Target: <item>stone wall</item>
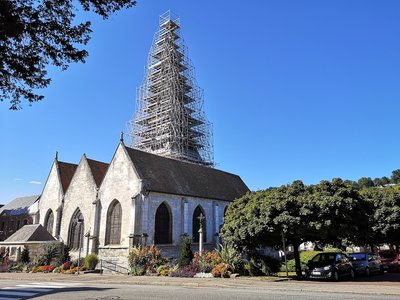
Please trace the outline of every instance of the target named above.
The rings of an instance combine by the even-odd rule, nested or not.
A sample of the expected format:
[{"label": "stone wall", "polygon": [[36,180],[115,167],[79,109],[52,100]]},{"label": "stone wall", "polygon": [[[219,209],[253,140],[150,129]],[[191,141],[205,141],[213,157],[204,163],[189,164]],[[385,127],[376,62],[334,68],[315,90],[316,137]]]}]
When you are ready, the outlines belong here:
[{"label": "stone wall", "polygon": [[[100,259],[104,260],[103,264],[106,266],[110,266],[111,268],[112,264],[115,264],[121,266],[127,269],[128,269],[128,261],[129,247],[107,246],[103,247],[99,247],[99,259]],[[117,267],[117,271],[122,271],[124,270],[120,270],[121,269]]]},{"label": "stone wall", "polygon": [[52,166],[39,202],[39,223],[46,228],[45,224],[45,218],[49,210],[52,210],[54,217],[53,227],[52,234],[54,235],[56,234],[57,220],[59,219],[58,210],[60,206],[62,201],[63,195],[62,187],[59,179],[57,162],[55,161]]},{"label": "stone wall", "polygon": [[219,233],[220,226],[223,222],[223,216],[225,208],[229,203],[228,201],[215,200],[193,197],[186,197],[175,195],[151,192],[145,199],[145,209],[142,216],[142,233],[148,233],[148,244],[154,244],[155,216],[157,209],[162,202],[166,203],[170,209],[172,217],[172,235],[173,245],[179,245],[182,234],[188,234],[191,239],[193,236],[193,213],[197,206],[200,205],[205,213],[206,221],[206,242],[216,245],[217,241],[215,233]]},{"label": "stone wall", "polygon": [[[84,220],[83,225],[83,233],[84,235],[88,233],[92,234],[91,230],[95,227],[94,223],[93,203],[96,199],[96,194],[97,192],[96,185],[86,158],[87,157],[83,156],[75,172],[64,198],[63,213],[60,230],[60,235],[64,243],[68,244],[69,238],[69,232],[70,226],[73,216],[78,209],[81,211]],[[88,248],[87,239],[85,236],[81,253],[88,253]]]}]

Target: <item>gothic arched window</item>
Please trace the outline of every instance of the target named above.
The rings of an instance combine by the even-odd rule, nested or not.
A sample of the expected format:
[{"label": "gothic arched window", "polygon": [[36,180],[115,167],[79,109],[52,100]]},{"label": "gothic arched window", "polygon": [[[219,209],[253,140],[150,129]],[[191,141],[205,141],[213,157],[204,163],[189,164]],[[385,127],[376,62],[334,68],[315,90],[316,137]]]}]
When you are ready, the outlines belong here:
[{"label": "gothic arched window", "polygon": [[53,234],[54,216],[54,215],[51,209],[50,208],[46,214],[44,225],[44,226],[49,233],[52,234]]},{"label": "gothic arched window", "polygon": [[78,249],[83,247],[83,240],[84,224],[84,220],[83,216],[81,212],[78,208],[73,215],[70,222],[68,244],[71,249]]},{"label": "gothic arched window", "polygon": [[172,242],[172,218],[169,207],[168,207],[166,203],[162,202],[157,209],[155,216],[155,226],[154,243],[157,244],[171,244]]},{"label": "gothic arched window", "polygon": [[111,244],[120,244],[121,235],[122,211],[121,205],[119,201],[115,200],[111,203],[107,213],[106,234],[105,245]]},{"label": "gothic arched window", "polygon": [[200,228],[200,222],[199,218],[202,213],[203,218],[204,217],[202,221],[203,241],[204,242],[206,242],[207,231],[206,230],[206,217],[205,213],[203,209],[199,204],[195,209],[193,214],[192,225],[192,229],[193,229],[192,233],[193,243],[198,243],[199,241],[199,234],[198,232]]}]

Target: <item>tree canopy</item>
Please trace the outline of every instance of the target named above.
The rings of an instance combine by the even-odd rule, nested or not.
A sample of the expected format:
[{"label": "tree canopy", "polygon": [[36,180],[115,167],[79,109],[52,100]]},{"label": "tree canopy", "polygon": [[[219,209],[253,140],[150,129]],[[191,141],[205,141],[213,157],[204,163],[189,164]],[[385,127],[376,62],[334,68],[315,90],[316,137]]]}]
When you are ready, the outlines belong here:
[{"label": "tree canopy", "polygon": [[252,250],[261,246],[281,246],[281,234],[284,233],[288,243],[293,245],[296,264],[296,271],[300,276],[301,270],[298,248],[302,242],[308,241],[334,245],[340,248],[349,244],[366,245],[377,243],[399,243],[400,203],[400,193],[397,187],[358,189],[354,182],[337,179],[330,181],[322,181],[318,184],[306,186],[300,181],[296,181],[291,184],[280,187],[249,193],[229,205],[224,220],[224,225],[222,229],[222,236],[224,240],[243,251]]},{"label": "tree canopy", "polygon": [[47,65],[52,64],[64,70],[73,62],[84,62],[89,52],[79,47],[89,42],[91,30],[89,21],[75,24],[75,13],[79,7],[77,7],[78,1],[83,11],[92,11],[106,19],[113,13],[121,9],[131,7],[137,3],[133,0],[51,0],[1,0],[0,5],[0,100],[10,102],[10,109],[15,110],[22,108],[22,101],[25,100],[31,104],[36,101],[43,100],[43,95],[37,94],[36,89],[45,88],[50,84],[51,80],[47,75]]}]

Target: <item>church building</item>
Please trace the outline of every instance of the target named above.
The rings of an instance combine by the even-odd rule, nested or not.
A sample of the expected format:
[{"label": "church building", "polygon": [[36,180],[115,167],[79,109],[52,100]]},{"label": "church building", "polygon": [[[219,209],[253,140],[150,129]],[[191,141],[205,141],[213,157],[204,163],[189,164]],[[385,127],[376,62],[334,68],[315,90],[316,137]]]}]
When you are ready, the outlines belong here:
[{"label": "church building", "polygon": [[[205,218],[203,222],[204,240],[205,247],[212,249],[217,246],[219,230],[223,222],[223,215],[228,204],[248,191],[247,187],[238,176],[208,167],[164,157],[127,147],[122,138],[109,165],[83,157],[77,166],[58,161],[56,156],[39,203],[39,223],[57,238],[70,246],[73,257],[81,247],[82,255],[95,252],[103,259],[126,265],[129,246],[140,244],[154,244],[160,247],[166,256],[177,256],[181,235],[188,234],[195,246],[198,242],[199,218],[201,213]],[[67,171],[75,170],[72,176]]]},{"label": "church building", "polygon": [[248,192],[248,188],[239,176],[215,169],[214,164],[211,124],[206,118],[203,109],[203,93],[194,80],[194,69],[187,57],[187,49],[180,37],[180,19],[168,12],[160,16],[159,28],[156,32],[150,52],[144,81],[139,90],[134,118],[129,122],[125,143],[123,133],[110,163],[89,159],[84,153],[78,164],[59,161],[57,152],[40,198],[34,223],[42,225],[51,235],[71,248],[71,255],[76,258],[80,251],[83,257],[90,253],[97,253],[100,258],[121,265],[127,265],[128,249],[134,245],[156,245],[162,249],[165,256],[177,256],[182,235],[189,235],[194,249],[198,248],[200,223],[202,227],[204,248],[217,248],[219,233],[228,204]]}]

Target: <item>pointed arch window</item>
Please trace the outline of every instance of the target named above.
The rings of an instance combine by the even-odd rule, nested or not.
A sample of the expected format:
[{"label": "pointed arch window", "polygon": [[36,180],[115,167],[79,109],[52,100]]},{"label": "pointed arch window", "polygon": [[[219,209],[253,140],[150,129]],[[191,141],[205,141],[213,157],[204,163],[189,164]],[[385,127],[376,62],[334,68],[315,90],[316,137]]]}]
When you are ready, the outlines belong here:
[{"label": "pointed arch window", "polygon": [[52,234],[53,234],[54,216],[54,215],[51,209],[50,208],[46,214],[44,225],[44,226],[49,233]]},{"label": "pointed arch window", "polygon": [[120,244],[121,236],[122,213],[122,208],[120,202],[116,200],[114,200],[111,204],[109,208],[107,213],[106,234],[106,238],[105,243],[106,245],[111,244]]},{"label": "pointed arch window", "polygon": [[155,228],[154,243],[157,244],[171,244],[172,242],[172,218],[169,206],[166,203],[162,202],[157,209],[155,217]]},{"label": "pointed arch window", "polygon": [[78,249],[83,247],[83,240],[84,224],[84,220],[83,216],[81,212],[78,208],[73,215],[70,222],[68,244],[71,249]]},{"label": "pointed arch window", "polygon": [[202,220],[203,236],[203,242],[206,242],[207,231],[206,228],[206,217],[205,213],[203,209],[199,204],[195,209],[193,214],[192,225],[193,231],[192,233],[193,243],[199,243],[199,234],[198,232],[200,228],[200,222],[199,218],[201,214],[205,218]]}]

